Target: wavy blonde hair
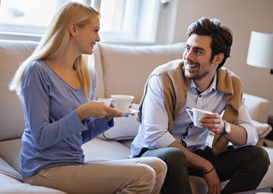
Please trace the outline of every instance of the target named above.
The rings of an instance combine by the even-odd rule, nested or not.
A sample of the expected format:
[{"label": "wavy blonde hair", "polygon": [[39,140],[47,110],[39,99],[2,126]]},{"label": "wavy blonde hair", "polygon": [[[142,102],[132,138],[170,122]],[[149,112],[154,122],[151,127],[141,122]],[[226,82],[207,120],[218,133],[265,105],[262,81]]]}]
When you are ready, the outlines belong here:
[{"label": "wavy blonde hair", "polygon": [[[100,17],[100,12],[91,7],[90,6],[75,2],[69,2],[60,8],[53,18],[44,35],[37,47],[33,52],[20,66],[16,72],[8,88],[12,91],[15,90],[20,100],[22,100],[21,89],[21,84],[24,73],[27,66],[31,61],[39,60],[44,58],[51,59],[57,59],[61,57],[66,49],[67,49],[70,38],[70,33],[68,27],[71,22],[75,22],[78,27],[83,27],[90,22],[90,18],[96,16]],[[92,78],[91,74],[92,70],[88,66],[88,57],[85,55],[81,55],[74,61],[74,67],[77,72],[79,78],[83,88],[83,92],[86,99],[89,100],[92,92]]]}]

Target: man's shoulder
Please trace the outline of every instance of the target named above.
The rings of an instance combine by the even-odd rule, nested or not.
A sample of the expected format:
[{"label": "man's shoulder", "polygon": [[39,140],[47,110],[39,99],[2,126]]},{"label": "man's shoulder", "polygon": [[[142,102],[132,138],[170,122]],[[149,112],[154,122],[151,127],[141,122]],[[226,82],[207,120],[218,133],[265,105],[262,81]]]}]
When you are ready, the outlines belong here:
[{"label": "man's shoulder", "polygon": [[235,73],[228,69],[224,67],[220,68],[217,70],[218,77],[223,79],[224,78],[228,78],[235,81],[240,81],[241,83],[241,80]]}]

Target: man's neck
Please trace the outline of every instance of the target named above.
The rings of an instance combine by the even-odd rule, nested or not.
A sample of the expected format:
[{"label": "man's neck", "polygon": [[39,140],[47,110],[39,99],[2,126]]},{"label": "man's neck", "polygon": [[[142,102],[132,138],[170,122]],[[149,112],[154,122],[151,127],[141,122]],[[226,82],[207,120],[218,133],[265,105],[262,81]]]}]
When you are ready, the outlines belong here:
[{"label": "man's neck", "polygon": [[214,75],[210,78],[207,77],[202,79],[197,80],[193,79],[194,82],[196,86],[199,90],[201,93],[202,93],[208,89],[212,83],[214,78]]}]

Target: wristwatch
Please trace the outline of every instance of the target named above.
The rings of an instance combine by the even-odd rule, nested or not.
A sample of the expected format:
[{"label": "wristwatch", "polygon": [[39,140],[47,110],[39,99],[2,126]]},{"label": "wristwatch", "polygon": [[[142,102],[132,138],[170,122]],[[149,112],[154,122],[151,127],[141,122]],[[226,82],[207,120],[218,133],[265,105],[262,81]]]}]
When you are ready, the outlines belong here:
[{"label": "wristwatch", "polygon": [[225,135],[229,133],[230,131],[230,125],[224,120],[223,119],[224,123],[224,132],[223,133],[219,133],[219,135]]}]

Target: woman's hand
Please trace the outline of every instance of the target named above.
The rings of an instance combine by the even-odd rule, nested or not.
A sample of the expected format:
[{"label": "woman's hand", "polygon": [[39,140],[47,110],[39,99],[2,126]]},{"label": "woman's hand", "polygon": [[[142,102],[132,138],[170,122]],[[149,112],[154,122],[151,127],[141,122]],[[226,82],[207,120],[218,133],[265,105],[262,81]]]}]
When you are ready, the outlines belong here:
[{"label": "woman's hand", "polygon": [[93,101],[90,102],[86,103],[77,108],[76,111],[80,119],[81,120],[82,120],[87,117],[102,118],[106,116],[107,118],[108,123],[112,118],[121,116],[121,112],[105,105],[104,103]]}]

